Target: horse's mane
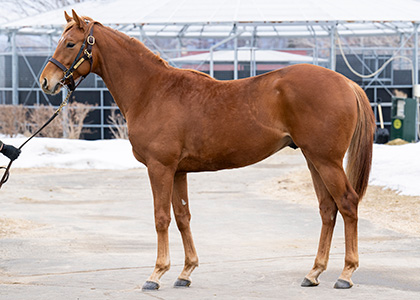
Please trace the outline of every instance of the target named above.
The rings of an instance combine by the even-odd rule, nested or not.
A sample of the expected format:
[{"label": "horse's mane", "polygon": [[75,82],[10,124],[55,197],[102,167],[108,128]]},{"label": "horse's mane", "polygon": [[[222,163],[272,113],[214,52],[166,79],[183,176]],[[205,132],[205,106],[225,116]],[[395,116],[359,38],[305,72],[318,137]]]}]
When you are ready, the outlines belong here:
[{"label": "horse's mane", "polygon": [[183,69],[186,71],[192,72],[193,74],[200,75],[207,78],[214,79],[214,78],[210,76],[210,75],[197,70],[191,69]]},{"label": "horse's mane", "polygon": [[147,51],[141,51],[150,57],[150,59],[154,60],[168,68],[169,68],[169,65],[167,61],[161,58],[159,53],[155,54],[149,49],[141,42],[137,39],[133,37],[131,37],[115,29],[108,27],[106,27],[116,34],[119,37],[123,40],[129,45],[131,45],[135,48],[141,49]]},{"label": "horse's mane", "polygon": [[[151,50],[150,52],[154,57],[154,58],[158,60],[158,62],[163,64],[164,65],[169,68],[169,63],[165,60],[160,57],[160,53],[154,54]],[[141,42],[136,39],[132,37],[130,37],[130,40],[132,40],[132,42],[141,44],[144,48],[145,47]]]},{"label": "horse's mane", "polygon": [[[136,39],[114,29],[110,28],[107,29],[113,30],[112,31],[126,42],[131,45],[135,47],[147,48],[139,41]],[[169,67],[169,66],[168,62],[167,62],[161,58],[159,54],[157,55],[152,52],[153,51],[147,50],[149,51],[151,55],[150,54],[151,59],[153,59],[167,67]],[[72,21],[68,22],[64,28],[63,34],[71,29],[75,24],[75,20],[70,20]],[[95,21],[91,18],[86,16],[81,16],[81,19],[87,22],[88,23],[94,22],[94,24],[97,24],[103,26],[100,22]]]},{"label": "horse's mane", "polygon": [[[151,59],[153,59],[162,64],[166,67],[168,68],[170,67],[168,62],[160,57],[160,54],[155,54],[151,51],[142,43],[140,41],[133,37],[131,37],[117,30],[111,28],[107,28],[111,30],[122,39],[129,44],[133,45],[135,47],[145,48],[149,51],[147,51],[150,55]],[[194,74],[203,76],[208,78],[212,78],[211,76],[205,73],[192,69],[187,69],[184,71],[188,71],[194,73]],[[69,30],[75,25],[75,20],[70,20],[72,21],[68,22],[64,28],[63,34]],[[94,24],[97,24],[103,26],[100,22],[95,21],[91,18],[86,16],[81,16],[82,17],[80,18],[88,23],[94,22]]]}]

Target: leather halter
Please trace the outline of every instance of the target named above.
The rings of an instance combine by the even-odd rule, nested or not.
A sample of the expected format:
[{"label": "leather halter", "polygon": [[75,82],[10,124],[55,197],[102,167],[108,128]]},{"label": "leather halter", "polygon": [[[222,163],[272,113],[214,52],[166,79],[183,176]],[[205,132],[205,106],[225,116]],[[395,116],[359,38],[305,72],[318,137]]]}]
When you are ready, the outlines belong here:
[{"label": "leather halter", "polygon": [[[88,36],[81,46],[79,51],[76,57],[73,62],[69,68],[67,68],[61,63],[59,61],[52,57],[48,60],[62,70],[64,72],[64,76],[60,81],[60,83],[67,86],[70,91],[74,91],[79,84],[85,79],[92,69],[92,48],[95,43],[95,39],[93,36],[93,28],[94,24],[93,23]],[[88,74],[82,76],[76,84],[74,80],[73,73],[84,61],[89,61],[90,65],[90,70]],[[64,83],[67,81],[69,83]],[[81,55],[83,51],[83,55]]]}]

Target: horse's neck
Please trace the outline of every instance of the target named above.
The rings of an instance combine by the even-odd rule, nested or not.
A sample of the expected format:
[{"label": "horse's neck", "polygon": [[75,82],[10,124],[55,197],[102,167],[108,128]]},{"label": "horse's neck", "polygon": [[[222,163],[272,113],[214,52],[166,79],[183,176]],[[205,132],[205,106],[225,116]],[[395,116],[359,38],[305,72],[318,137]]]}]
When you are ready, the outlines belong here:
[{"label": "horse's neck", "polygon": [[125,114],[129,109],[131,105],[140,105],[149,100],[143,95],[147,94],[147,91],[153,88],[153,83],[157,80],[151,80],[157,76],[163,76],[169,69],[167,65],[163,62],[140,42],[133,40],[123,34],[109,28],[101,26],[97,33],[94,33],[99,51],[98,56],[98,63],[93,72],[101,76],[113,96],[121,111]]}]

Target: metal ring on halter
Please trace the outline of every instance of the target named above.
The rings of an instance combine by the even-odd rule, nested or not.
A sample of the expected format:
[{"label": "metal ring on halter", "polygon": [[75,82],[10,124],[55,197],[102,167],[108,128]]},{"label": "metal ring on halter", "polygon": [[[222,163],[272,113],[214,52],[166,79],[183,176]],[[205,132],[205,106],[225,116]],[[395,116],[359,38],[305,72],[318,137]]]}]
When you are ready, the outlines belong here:
[{"label": "metal ring on halter", "polygon": [[5,176],[3,181],[0,183],[2,184],[6,183],[8,181],[9,177],[9,172],[7,168],[8,167],[2,167],[4,166],[0,167],[0,169],[5,169],[5,175],[2,176]]},{"label": "metal ring on halter", "polygon": [[88,44],[93,46],[95,43],[95,38],[91,35],[90,34],[87,38],[87,40],[86,40]]}]

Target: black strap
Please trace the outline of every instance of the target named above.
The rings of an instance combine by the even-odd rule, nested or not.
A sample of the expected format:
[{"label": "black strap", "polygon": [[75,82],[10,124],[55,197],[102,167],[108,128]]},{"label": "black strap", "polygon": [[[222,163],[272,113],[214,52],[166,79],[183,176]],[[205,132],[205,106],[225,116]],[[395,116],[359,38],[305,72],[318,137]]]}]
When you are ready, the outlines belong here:
[{"label": "black strap", "polygon": [[57,60],[54,58],[52,57],[48,60],[51,62],[61,69],[65,74],[67,72],[67,68]]}]

